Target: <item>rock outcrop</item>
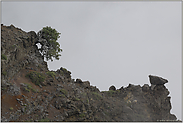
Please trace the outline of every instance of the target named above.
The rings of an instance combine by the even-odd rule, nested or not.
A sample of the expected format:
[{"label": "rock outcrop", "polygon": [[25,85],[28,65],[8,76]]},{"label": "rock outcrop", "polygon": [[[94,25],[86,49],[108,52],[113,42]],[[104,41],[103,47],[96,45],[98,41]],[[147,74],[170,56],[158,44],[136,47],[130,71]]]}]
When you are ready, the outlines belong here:
[{"label": "rock outcrop", "polygon": [[165,85],[163,84],[168,83],[168,80],[165,79],[161,77],[150,75],[149,74],[149,79],[151,84],[156,85]]},{"label": "rock outcrop", "polygon": [[157,85],[152,89],[147,83],[142,86],[129,84],[129,86],[118,89],[114,86],[110,87],[109,91],[101,91],[95,86],[91,86],[89,81],[83,81],[80,79],[75,80],[71,78],[71,72],[62,67],[56,71],[49,71],[43,57],[40,54],[36,45],[37,39],[36,33],[32,31],[27,33],[13,26],[5,26],[1,25],[1,73],[1,121],[5,122],[14,121],[24,121],[35,122],[39,121],[43,122],[48,121],[52,122],[57,121],[96,121],[109,121],[113,122],[132,121],[176,121],[176,116],[170,113],[171,107],[169,92],[165,86],[166,80],[159,78],[150,80],[151,84]]}]

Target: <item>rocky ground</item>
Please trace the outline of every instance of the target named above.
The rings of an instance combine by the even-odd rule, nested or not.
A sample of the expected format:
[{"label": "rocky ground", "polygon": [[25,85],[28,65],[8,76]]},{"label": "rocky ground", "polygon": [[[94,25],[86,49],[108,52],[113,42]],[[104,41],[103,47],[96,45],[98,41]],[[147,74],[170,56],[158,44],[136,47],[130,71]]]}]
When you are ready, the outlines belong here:
[{"label": "rocky ground", "polygon": [[61,67],[56,71],[48,71],[47,64],[39,52],[37,46],[34,44],[38,41],[36,33],[32,31],[27,33],[13,26],[14,25],[8,26],[1,25],[1,121],[40,121],[44,122],[47,121],[51,122],[56,121],[124,121],[177,121],[176,115],[170,114],[171,106],[169,92],[163,83],[152,87],[147,84],[142,86],[129,84],[130,86],[117,89],[113,86],[110,87],[108,91],[101,92],[97,87],[91,86],[89,81],[83,81],[80,79],[75,80],[71,78],[71,72],[66,69]]}]

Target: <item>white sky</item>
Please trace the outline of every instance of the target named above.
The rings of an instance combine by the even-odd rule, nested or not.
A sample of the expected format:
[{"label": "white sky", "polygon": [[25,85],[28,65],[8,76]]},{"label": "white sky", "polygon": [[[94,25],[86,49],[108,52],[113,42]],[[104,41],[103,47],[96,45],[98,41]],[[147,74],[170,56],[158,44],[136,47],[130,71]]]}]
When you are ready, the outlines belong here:
[{"label": "white sky", "polygon": [[6,25],[12,24],[26,31],[33,31],[37,32],[46,26],[50,26],[61,33],[61,37],[59,42],[63,51],[59,61],[48,62],[49,70],[56,70],[63,66],[64,67],[71,71],[74,79],[79,78],[83,80],[89,80],[91,84],[98,87],[101,91],[106,90],[112,85],[115,85],[117,89],[123,86],[127,87],[129,83],[142,86],[145,84],[150,84],[148,77],[149,74],[161,76],[169,80],[169,83],[164,85],[169,89],[172,103],[172,108],[171,113],[175,114],[178,119],[182,119],[181,110],[182,109],[181,102],[182,95],[181,86],[181,10],[181,2],[2,2],[2,23]]}]

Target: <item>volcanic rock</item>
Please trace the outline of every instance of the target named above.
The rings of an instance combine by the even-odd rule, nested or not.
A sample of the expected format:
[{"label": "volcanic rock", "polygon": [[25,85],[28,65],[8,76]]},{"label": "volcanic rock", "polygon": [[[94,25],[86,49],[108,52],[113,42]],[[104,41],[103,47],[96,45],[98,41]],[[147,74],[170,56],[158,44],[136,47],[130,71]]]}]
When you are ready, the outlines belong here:
[{"label": "volcanic rock", "polygon": [[149,79],[151,84],[156,85],[165,85],[163,84],[168,83],[168,80],[165,79],[161,77],[150,75],[149,74]]}]

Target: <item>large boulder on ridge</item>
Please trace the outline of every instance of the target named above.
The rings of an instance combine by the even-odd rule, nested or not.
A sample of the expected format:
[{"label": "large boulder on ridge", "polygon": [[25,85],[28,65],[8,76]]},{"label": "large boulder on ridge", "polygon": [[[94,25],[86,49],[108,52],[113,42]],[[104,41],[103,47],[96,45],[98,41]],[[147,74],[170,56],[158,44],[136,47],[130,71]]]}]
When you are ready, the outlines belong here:
[{"label": "large boulder on ridge", "polygon": [[168,80],[165,79],[161,77],[150,75],[149,74],[149,79],[151,84],[154,85],[165,85],[163,84],[168,83]]}]

